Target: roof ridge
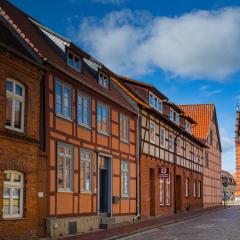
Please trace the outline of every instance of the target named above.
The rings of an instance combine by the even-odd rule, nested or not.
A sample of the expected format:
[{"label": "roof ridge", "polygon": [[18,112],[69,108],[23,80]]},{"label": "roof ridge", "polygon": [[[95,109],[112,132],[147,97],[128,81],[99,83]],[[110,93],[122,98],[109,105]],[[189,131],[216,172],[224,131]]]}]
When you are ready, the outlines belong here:
[{"label": "roof ridge", "polygon": [[198,103],[200,104],[176,104],[179,106],[215,106],[215,104],[213,103],[205,103],[207,104],[203,103]]}]

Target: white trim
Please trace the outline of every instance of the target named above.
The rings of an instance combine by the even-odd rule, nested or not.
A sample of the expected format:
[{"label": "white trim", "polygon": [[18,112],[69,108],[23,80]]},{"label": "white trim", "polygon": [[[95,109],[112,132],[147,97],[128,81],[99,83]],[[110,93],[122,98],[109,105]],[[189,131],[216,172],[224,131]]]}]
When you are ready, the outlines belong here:
[{"label": "white trim", "polygon": [[[25,110],[25,86],[16,80],[9,78],[7,78],[6,81],[6,86],[7,88],[7,82],[11,82],[13,87],[12,92],[8,91],[5,87],[6,91],[6,99],[11,99],[12,103],[11,122],[11,126],[5,125],[6,128],[12,130],[19,132],[24,132],[24,128]],[[15,122],[15,105],[16,101],[20,102],[22,104],[21,113],[21,127],[19,128],[17,128],[14,126]],[[22,89],[22,96],[20,96],[15,93],[16,91],[16,85],[19,85]],[[6,119],[6,116],[5,117]]]},{"label": "white trim", "polygon": [[[155,144],[156,140],[156,126],[155,122],[151,121],[150,120],[149,127],[149,140],[150,142]],[[151,139],[151,125],[154,126],[153,129],[154,133],[153,138],[155,139]]]},{"label": "white trim", "polygon": [[[3,173],[6,174],[4,173],[9,173],[11,174],[11,178],[10,181],[5,181],[4,179],[4,189],[7,188],[11,189],[10,190],[10,194],[9,198],[10,204],[10,214],[5,214],[5,216],[3,212],[3,219],[18,218],[22,218],[23,216],[23,199],[24,183],[23,179],[24,177],[23,173],[15,171],[8,170]],[[20,213],[18,214],[13,214],[13,190],[15,189],[19,189],[20,191],[20,197],[19,202],[20,200],[19,209]],[[16,174],[20,176],[20,182],[14,182],[13,179],[14,174]],[[3,199],[4,197],[4,192],[3,194]]]}]

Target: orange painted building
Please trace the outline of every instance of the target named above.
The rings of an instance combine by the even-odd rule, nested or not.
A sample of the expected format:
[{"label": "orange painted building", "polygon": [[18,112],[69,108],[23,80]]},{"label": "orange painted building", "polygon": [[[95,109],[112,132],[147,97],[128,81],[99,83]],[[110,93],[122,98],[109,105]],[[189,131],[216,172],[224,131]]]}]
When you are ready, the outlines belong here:
[{"label": "orange painted building", "polygon": [[236,161],[236,175],[235,173],[236,187],[235,199],[238,203],[240,200],[240,111],[239,106],[236,113],[236,119],[235,136],[235,143]]},{"label": "orange painted building", "polygon": [[6,1],[0,1],[1,14],[8,24],[35,53],[37,58],[42,62],[46,70],[43,82],[41,86],[42,102],[42,110],[40,126],[41,131],[40,148],[43,159],[41,164],[47,166],[42,169],[41,188],[45,204],[41,205],[42,212],[45,216],[46,224],[46,235],[55,237],[92,230],[100,227],[107,228],[110,223],[128,222],[133,220],[137,213],[137,114],[135,108],[121,95],[118,85],[110,78],[115,75],[103,65],[94,59],[71,42],[45,27]]}]

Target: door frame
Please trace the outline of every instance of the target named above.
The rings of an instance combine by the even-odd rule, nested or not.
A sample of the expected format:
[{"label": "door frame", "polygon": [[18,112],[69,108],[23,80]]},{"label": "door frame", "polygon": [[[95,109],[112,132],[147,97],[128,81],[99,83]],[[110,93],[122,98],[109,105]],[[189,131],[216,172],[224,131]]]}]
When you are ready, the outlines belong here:
[{"label": "door frame", "polygon": [[98,187],[97,196],[98,194],[97,201],[97,211],[98,215],[101,214],[100,209],[100,176],[99,159],[101,157],[99,156],[108,158],[107,162],[108,178],[108,200],[107,213],[111,218],[112,216],[112,156],[104,153],[98,153],[97,160],[97,166],[98,178],[97,176],[98,182]]}]

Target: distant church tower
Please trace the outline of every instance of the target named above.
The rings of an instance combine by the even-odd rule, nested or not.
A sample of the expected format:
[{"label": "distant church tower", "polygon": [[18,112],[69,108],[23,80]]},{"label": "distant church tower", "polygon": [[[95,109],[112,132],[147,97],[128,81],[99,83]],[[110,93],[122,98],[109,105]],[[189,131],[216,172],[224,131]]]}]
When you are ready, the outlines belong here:
[{"label": "distant church tower", "polygon": [[236,193],[236,200],[239,201],[240,201],[240,107],[238,106],[237,105],[236,118],[236,123],[235,134],[235,138],[236,156],[236,182],[237,186]]}]

